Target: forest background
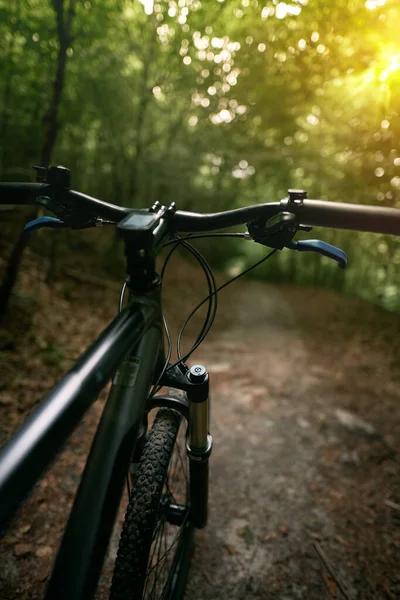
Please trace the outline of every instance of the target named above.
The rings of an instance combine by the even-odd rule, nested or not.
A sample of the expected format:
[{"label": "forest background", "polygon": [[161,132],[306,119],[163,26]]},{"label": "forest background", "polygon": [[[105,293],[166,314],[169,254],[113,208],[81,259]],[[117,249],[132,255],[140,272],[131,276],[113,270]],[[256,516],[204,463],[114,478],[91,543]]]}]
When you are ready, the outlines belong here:
[{"label": "forest background", "polygon": [[[33,181],[32,164],[61,164],[72,170],[72,188],[124,206],[148,207],[157,199],[163,203],[176,202],[179,209],[211,212],[285,198],[288,188],[306,188],[309,198],[400,207],[400,43],[398,37],[400,6],[397,0],[293,0],[289,2],[249,0],[11,0],[0,0],[0,180]],[[346,250],[350,266],[345,273],[325,257],[284,251],[255,272],[261,278],[333,287],[397,311],[400,307],[400,243],[396,237],[316,229],[313,234]],[[236,240],[218,240],[199,246],[213,265],[234,274],[264,255],[266,248]],[[58,261],[83,244],[83,233],[47,231],[39,238],[49,257],[47,279],[55,277]],[[110,276],[120,277],[123,272],[122,249],[111,234],[95,249]],[[25,244],[17,236],[8,244],[3,261],[3,292],[8,293],[15,279]],[[19,213],[19,230],[33,209],[25,209]],[[2,211],[3,224],[10,218],[10,211]]]}]

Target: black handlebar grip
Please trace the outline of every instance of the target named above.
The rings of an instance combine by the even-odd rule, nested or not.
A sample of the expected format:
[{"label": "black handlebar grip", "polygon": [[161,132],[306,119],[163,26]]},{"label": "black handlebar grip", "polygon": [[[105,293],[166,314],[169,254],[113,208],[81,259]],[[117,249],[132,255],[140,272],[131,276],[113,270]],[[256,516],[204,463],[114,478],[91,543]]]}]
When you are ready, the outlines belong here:
[{"label": "black handlebar grip", "polygon": [[286,199],[280,203],[285,209],[296,214],[299,222],[305,225],[318,226],[341,229],[346,229],[378,233],[400,235],[400,210],[395,208],[342,203],[331,202],[320,200],[310,200],[304,200],[302,204],[289,204]]},{"label": "black handlebar grip", "polygon": [[27,205],[33,205],[37,204],[36,199],[42,192],[45,196],[47,185],[42,183],[26,183],[4,182],[0,182],[0,204]]}]

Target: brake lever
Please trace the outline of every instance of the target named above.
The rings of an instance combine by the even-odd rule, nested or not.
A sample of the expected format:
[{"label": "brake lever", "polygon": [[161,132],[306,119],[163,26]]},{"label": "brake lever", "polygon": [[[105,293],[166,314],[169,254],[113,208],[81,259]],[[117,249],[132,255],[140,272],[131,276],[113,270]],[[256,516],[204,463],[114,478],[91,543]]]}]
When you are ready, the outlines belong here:
[{"label": "brake lever", "polygon": [[313,240],[303,240],[286,244],[286,247],[300,252],[309,251],[317,253],[334,260],[338,263],[340,268],[345,269],[347,266],[347,257],[345,252],[339,248],[323,241],[315,239]]},{"label": "brake lever", "polygon": [[26,224],[24,228],[24,233],[29,234],[33,231],[44,227],[60,229],[62,228],[83,229],[98,226],[96,225],[108,224],[105,222],[100,219],[96,219],[94,218],[89,221],[79,221],[74,219],[68,218],[63,221],[63,220],[57,218],[46,216],[42,216],[31,221]]},{"label": "brake lever", "polygon": [[68,226],[61,220],[53,217],[43,216],[30,221],[25,225],[24,230],[25,233],[28,234],[35,230],[43,227],[58,228],[62,228]]}]

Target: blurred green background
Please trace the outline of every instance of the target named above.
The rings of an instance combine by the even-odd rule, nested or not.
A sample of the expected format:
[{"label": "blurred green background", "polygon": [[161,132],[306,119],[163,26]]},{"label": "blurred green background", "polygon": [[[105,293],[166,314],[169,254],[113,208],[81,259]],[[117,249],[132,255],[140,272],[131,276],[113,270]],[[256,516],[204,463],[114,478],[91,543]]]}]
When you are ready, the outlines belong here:
[{"label": "blurred green background", "polygon": [[[156,200],[166,203],[175,201],[181,210],[215,211],[284,198],[289,187],[306,188],[309,198],[400,207],[400,3],[396,0],[292,0],[287,2],[251,0],[84,0],[0,0],[0,174],[1,180],[32,181],[31,164],[62,164],[72,170],[72,188],[126,206],[148,206]],[[323,257],[284,251],[256,272],[255,277],[333,287],[362,297],[394,311],[400,308],[400,243],[395,237],[316,229],[311,235],[340,246],[348,253],[349,267],[345,273]],[[234,273],[261,257],[266,250],[253,244],[218,240],[200,246],[214,265]],[[97,248],[110,266],[120,249],[111,239]],[[51,249],[55,261],[58,254],[66,251],[74,239],[65,231]]]}]

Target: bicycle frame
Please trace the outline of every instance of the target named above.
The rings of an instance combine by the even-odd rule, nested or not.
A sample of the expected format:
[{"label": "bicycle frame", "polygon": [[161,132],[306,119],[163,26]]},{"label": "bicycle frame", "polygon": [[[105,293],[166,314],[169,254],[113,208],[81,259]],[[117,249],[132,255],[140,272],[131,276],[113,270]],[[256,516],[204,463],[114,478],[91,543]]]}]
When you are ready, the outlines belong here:
[{"label": "bicycle frame", "polygon": [[3,524],[30,490],[109,379],[114,375],[112,387],[95,436],[61,546],[47,594],[47,598],[89,598],[95,589],[123,488],[124,481],[142,422],[145,406],[158,358],[162,360],[164,355],[162,335],[160,288],[142,296],[129,304],[82,356],[71,370],[47,396],[42,404],[27,420],[18,432],[0,452],[0,513]]},{"label": "bicycle frame", "polygon": [[[135,344],[116,372],[108,398],[92,446],[58,554],[46,595],[46,599],[78,599],[91,598],[95,591],[120,501],[124,483],[129,466],[142,425],[148,393],[152,383],[157,361],[163,354],[162,327],[159,309],[154,311],[154,300],[145,297],[140,299],[146,329],[139,342]],[[138,302],[133,302],[133,306],[137,306]]]},{"label": "bicycle frame", "polygon": [[3,524],[34,485],[109,379],[113,377],[111,389],[92,445],[58,553],[46,594],[46,600],[85,600],[91,598],[95,591],[120,501],[124,483],[138,439],[145,431],[143,424],[148,412],[155,407],[164,406],[178,410],[191,424],[187,449],[190,463],[193,523],[198,527],[204,527],[207,519],[208,463],[212,442],[208,432],[208,382],[198,385],[191,383],[180,373],[165,375],[161,382],[187,391],[189,403],[167,396],[156,396],[148,400],[148,392],[155,379],[156,366],[165,364],[161,302],[161,287],[160,282],[152,291],[131,298],[128,305],[81,357],[74,366],[46,397],[40,407],[30,416],[17,433],[0,452],[0,516]]}]

